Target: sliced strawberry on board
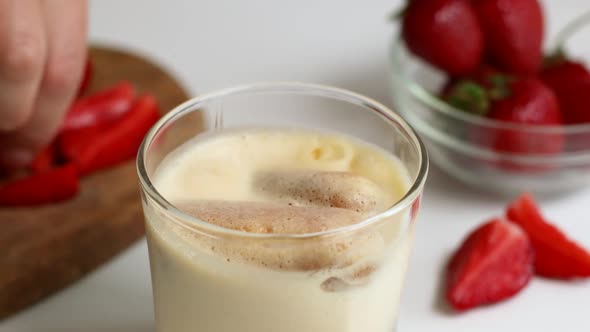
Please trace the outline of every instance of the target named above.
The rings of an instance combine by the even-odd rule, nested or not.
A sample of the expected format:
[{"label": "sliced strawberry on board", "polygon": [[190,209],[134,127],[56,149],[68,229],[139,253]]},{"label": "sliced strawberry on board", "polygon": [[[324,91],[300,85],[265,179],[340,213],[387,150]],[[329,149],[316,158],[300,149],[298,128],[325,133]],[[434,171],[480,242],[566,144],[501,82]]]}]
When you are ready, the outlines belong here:
[{"label": "sliced strawberry on board", "polygon": [[555,226],[547,222],[543,217],[531,194],[523,194],[510,204],[507,209],[507,216],[509,220],[517,224],[527,233],[536,252],[536,257],[534,262],[536,274],[549,278],[566,279],[585,277],[590,277],[590,253],[579,245],[570,239],[560,230]]},{"label": "sliced strawberry on board", "polygon": [[80,129],[66,130],[60,133],[57,138],[57,146],[58,154],[60,158],[69,162],[75,161],[82,152],[91,142],[99,137],[102,133],[107,131],[114,124],[103,124],[94,126],[86,127]]},{"label": "sliced strawberry on board", "polygon": [[122,81],[108,88],[78,99],[72,105],[66,115],[61,127],[61,131],[78,129],[116,120],[128,112],[135,99],[136,95],[135,89],[131,83],[127,81]]},{"label": "sliced strawberry on board", "polygon": [[79,179],[76,168],[73,165],[69,164],[61,167],[54,168],[38,174],[34,174],[5,183],[0,186],[0,206],[7,206],[12,207],[23,206],[34,206],[60,202],[74,197],[79,192]]},{"label": "sliced strawberry on board", "polygon": [[56,163],[56,150],[53,143],[48,145],[38,152],[32,162],[30,166],[31,171],[36,174],[45,172],[55,167]]},{"label": "sliced strawberry on board", "polygon": [[483,36],[474,10],[468,0],[431,0],[427,1],[411,1],[404,12],[402,30],[402,36],[408,47],[413,53],[435,66],[450,74],[459,74],[471,71],[480,63],[483,52]]},{"label": "sliced strawberry on board", "polygon": [[459,311],[467,310],[482,305],[495,303],[512,297],[527,285],[533,274],[533,264],[534,254],[529,240],[525,233],[517,226],[501,218],[495,218],[476,229],[469,235],[451,259],[447,268],[447,282],[446,297],[453,308]]},{"label": "sliced strawberry on board", "polygon": [[541,6],[538,0],[471,0],[479,19],[485,42],[485,54],[486,58],[502,69],[515,74],[534,74],[539,70],[542,60],[542,44],[544,33],[544,20]]},{"label": "sliced strawberry on board", "polygon": [[136,157],[140,145],[144,137],[149,130],[160,118],[158,103],[152,95],[141,95],[134,103],[128,112],[110,126],[104,124],[96,127],[84,128],[78,131],[64,132],[60,138],[60,148],[62,155],[77,166],[81,175],[87,175],[102,169],[108,168]]}]

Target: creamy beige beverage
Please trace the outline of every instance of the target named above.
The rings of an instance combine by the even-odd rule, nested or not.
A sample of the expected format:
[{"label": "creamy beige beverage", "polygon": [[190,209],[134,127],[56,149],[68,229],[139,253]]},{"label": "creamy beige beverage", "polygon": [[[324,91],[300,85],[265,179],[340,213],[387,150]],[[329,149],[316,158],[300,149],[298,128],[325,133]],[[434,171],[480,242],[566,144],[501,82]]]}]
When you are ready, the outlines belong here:
[{"label": "creamy beige beverage", "polygon": [[161,161],[152,181],[161,195],[185,213],[215,226],[214,230],[197,222],[189,223],[145,205],[157,324],[158,332],[202,331],[207,332],[392,332],[395,324],[397,308],[413,236],[409,209],[388,217],[379,214],[392,206],[408,191],[411,181],[405,168],[397,158],[381,149],[348,136],[327,132],[278,128],[210,132],[187,142]]}]

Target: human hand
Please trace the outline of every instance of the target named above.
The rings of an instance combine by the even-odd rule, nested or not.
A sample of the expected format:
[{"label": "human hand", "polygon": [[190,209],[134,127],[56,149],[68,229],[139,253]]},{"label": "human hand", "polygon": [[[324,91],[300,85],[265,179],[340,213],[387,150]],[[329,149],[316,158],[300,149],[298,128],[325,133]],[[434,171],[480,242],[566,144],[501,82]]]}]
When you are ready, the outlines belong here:
[{"label": "human hand", "polygon": [[87,0],[0,0],[0,166],[15,168],[26,166],[31,162],[36,151],[49,141],[56,132],[70,103],[75,96],[82,74],[86,58]]}]

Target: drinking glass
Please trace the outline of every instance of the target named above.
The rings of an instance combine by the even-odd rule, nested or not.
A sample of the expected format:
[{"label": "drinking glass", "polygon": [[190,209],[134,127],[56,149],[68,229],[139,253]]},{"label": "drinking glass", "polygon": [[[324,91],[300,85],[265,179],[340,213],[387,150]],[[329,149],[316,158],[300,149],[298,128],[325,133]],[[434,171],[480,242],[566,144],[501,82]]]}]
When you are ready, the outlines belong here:
[{"label": "drinking glass", "polygon": [[[399,302],[414,235],[414,227],[428,168],[427,152],[417,134],[395,113],[380,103],[355,93],[341,89],[305,83],[263,83],[231,88],[194,98],[175,108],[162,118],[147,135],[140,149],[137,162],[146,224],[157,332],[201,331],[206,332],[311,332],[390,332],[395,330]],[[268,128],[299,128],[341,133],[379,147],[399,160],[408,176],[407,186],[400,194],[401,199],[386,210],[353,225],[307,234],[258,234],[228,229],[208,223],[182,211],[159,193],[152,180],[159,165],[175,149],[196,136],[227,129]],[[232,253],[255,252],[259,255],[302,260],[310,263],[302,270],[287,270],[248,264],[217,252]],[[327,258],[351,264],[313,264]],[[338,159],[340,153],[336,145],[327,157]],[[365,255],[371,259],[356,259]]]}]

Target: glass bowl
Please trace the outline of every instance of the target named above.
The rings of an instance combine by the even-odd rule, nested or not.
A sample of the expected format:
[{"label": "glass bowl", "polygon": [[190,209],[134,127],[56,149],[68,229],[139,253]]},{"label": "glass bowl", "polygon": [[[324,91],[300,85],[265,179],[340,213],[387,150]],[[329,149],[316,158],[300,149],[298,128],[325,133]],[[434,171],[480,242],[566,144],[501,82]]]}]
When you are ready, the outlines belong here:
[{"label": "glass bowl", "polygon": [[454,108],[437,97],[436,92],[441,90],[446,82],[446,74],[427,64],[410,52],[401,38],[396,36],[392,44],[390,52],[392,88],[392,95],[395,108],[419,133],[426,142],[432,160],[441,169],[452,176],[468,184],[485,190],[512,194],[524,191],[528,191],[539,194],[556,193],[586,187],[590,182],[590,124],[555,126],[540,126],[522,125],[498,121],[470,114]]}]

